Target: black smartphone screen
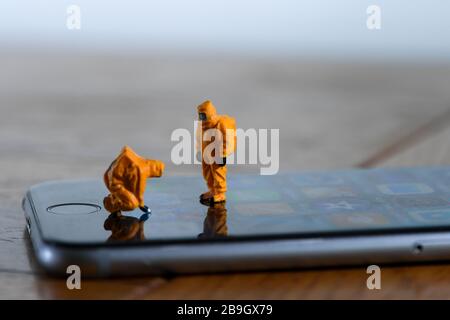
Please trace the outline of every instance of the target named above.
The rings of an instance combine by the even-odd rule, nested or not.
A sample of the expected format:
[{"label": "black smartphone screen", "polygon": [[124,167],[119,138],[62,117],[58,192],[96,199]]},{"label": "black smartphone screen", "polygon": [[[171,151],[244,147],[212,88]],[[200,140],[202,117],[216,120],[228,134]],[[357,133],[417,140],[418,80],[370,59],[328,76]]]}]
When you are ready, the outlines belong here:
[{"label": "black smartphone screen", "polygon": [[38,224],[44,240],[76,244],[90,244],[144,241],[201,241],[207,239],[239,239],[245,237],[263,237],[348,232],[387,232],[394,230],[450,228],[450,167],[424,167],[416,168],[353,170],[326,172],[310,172],[269,176],[249,175],[230,175],[228,181],[227,202],[208,207],[199,203],[199,195],[206,190],[202,176],[188,177],[166,177],[148,180],[146,195],[146,205],[153,211],[150,215],[138,210],[115,215],[105,211],[102,205],[103,199],[108,193],[101,181],[73,181],[48,183],[32,188],[29,195],[37,215]]}]

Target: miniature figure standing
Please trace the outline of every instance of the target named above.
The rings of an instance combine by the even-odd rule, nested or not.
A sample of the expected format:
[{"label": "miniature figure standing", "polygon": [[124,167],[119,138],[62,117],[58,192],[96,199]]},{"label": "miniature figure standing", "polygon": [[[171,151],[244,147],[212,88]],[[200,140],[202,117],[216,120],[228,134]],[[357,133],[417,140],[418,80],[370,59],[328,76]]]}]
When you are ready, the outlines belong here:
[{"label": "miniature figure standing", "polygon": [[158,160],[152,160],[143,158],[138,155],[129,147],[125,146],[117,158],[112,163],[104,175],[104,181],[107,188],[110,192],[108,196],[104,198],[104,205],[105,209],[112,213],[119,213],[122,211],[131,211],[138,208],[145,212],[151,212],[144,202],[144,195],[146,187],[146,178],[161,177],[164,170],[164,163]]},{"label": "miniature figure standing", "polygon": [[[236,128],[235,119],[226,115],[218,115],[214,106],[211,101],[207,100],[198,106],[198,116],[201,123],[201,128],[200,141],[202,156],[202,172],[208,188],[208,191],[204,193],[200,196],[200,202],[206,205],[210,205],[214,203],[224,202],[226,200],[227,182],[226,184],[227,174],[226,157],[233,153],[236,147]],[[208,146],[213,143],[218,146],[218,150]],[[207,135],[209,130],[216,130],[211,134]],[[222,140],[217,142],[218,137]]]}]

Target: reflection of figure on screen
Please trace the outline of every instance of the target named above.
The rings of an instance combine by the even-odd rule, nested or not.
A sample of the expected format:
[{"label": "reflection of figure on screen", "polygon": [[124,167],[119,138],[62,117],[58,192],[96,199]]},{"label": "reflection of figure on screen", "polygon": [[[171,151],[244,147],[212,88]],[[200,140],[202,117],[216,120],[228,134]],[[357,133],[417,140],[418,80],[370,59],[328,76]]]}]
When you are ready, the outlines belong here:
[{"label": "reflection of figure on screen", "polygon": [[204,238],[223,237],[227,236],[228,232],[227,221],[227,211],[225,201],[220,203],[216,203],[212,205],[208,208],[207,215],[204,221],[204,226],[203,233],[199,234],[198,238]]},{"label": "reflection of figure on screen", "polygon": [[144,222],[148,219],[149,215],[148,213],[143,214],[139,219],[135,217],[129,216],[125,216],[119,213],[112,213],[107,218],[104,223],[104,229],[112,232],[111,236],[108,238],[107,242],[120,241],[140,241],[145,240],[144,229]]}]

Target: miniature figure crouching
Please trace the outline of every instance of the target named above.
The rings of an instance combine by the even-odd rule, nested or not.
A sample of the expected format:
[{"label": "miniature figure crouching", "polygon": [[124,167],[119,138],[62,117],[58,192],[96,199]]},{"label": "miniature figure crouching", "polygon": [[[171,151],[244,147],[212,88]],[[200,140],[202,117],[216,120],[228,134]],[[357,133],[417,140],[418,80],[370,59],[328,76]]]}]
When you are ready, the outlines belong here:
[{"label": "miniature figure crouching", "polygon": [[104,175],[104,181],[106,186],[110,193],[103,201],[105,209],[112,213],[119,213],[123,211],[131,211],[138,208],[145,212],[151,212],[144,202],[144,195],[148,178],[161,177],[164,170],[164,163],[158,160],[145,159],[136,154],[130,147],[125,146],[117,158],[112,163]]}]

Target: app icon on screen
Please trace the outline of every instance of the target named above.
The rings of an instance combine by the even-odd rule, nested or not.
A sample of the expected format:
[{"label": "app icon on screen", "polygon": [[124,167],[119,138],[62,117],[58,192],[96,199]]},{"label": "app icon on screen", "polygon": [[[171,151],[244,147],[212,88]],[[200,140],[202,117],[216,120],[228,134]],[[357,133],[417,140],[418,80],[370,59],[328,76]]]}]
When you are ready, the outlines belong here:
[{"label": "app icon on screen", "polygon": [[330,221],[335,225],[339,227],[351,228],[358,227],[367,227],[388,225],[389,221],[386,216],[379,213],[369,212],[353,212],[351,213],[334,213],[329,216]]},{"label": "app icon on screen", "polygon": [[352,197],[356,196],[356,194],[350,187],[344,186],[338,186],[334,187],[305,187],[301,188],[301,192],[304,194],[308,197],[314,199],[321,198],[344,197]]},{"label": "app icon on screen", "polygon": [[305,174],[295,175],[291,177],[291,181],[298,186],[317,186],[338,185],[344,183],[344,180],[340,177],[336,175],[332,174],[316,174],[310,173],[312,174]]},{"label": "app icon on screen", "polygon": [[417,208],[432,208],[441,207],[445,208],[450,205],[449,201],[447,201],[441,198],[432,196],[427,196],[422,195],[418,196],[399,196],[394,198],[393,201],[399,206],[410,209]]},{"label": "app icon on screen", "polygon": [[235,207],[236,212],[243,215],[255,216],[260,215],[275,215],[292,214],[296,211],[288,204],[283,202],[272,202],[270,203],[244,203],[236,204]]},{"label": "app icon on screen", "polygon": [[415,220],[419,222],[426,223],[438,223],[442,224],[443,222],[450,223],[450,209],[433,209],[435,210],[413,211],[409,212],[409,215]]},{"label": "app icon on screen", "polygon": [[264,202],[277,201],[281,198],[280,194],[276,191],[268,189],[243,189],[241,190],[229,191],[228,198],[233,201],[242,202]]},{"label": "app icon on screen", "polygon": [[369,210],[375,205],[368,200],[360,198],[340,198],[338,199],[324,199],[323,201],[319,201],[312,204],[313,208],[322,212],[337,212],[358,211],[364,211]]},{"label": "app icon on screen", "polygon": [[425,184],[421,183],[398,183],[396,184],[386,184],[378,185],[377,187],[380,192],[387,195],[406,195],[425,194],[429,194],[435,191],[429,186]]}]

